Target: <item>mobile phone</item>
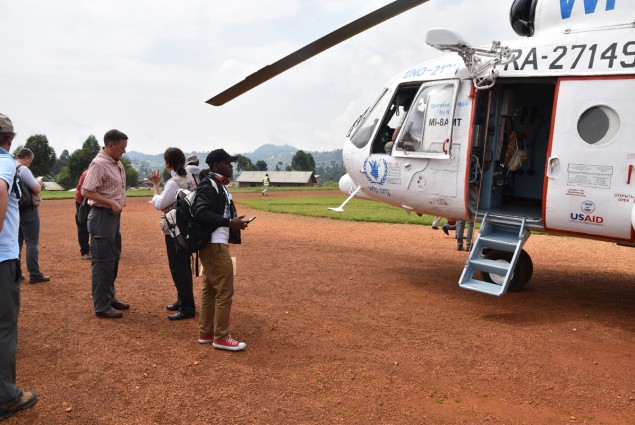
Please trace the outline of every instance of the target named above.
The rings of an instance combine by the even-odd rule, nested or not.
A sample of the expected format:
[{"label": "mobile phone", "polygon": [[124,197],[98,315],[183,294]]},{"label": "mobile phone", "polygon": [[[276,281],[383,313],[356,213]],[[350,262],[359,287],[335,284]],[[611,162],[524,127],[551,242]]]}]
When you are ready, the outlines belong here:
[{"label": "mobile phone", "polygon": [[253,216],[247,220],[247,223],[251,223],[256,217],[257,216]]}]

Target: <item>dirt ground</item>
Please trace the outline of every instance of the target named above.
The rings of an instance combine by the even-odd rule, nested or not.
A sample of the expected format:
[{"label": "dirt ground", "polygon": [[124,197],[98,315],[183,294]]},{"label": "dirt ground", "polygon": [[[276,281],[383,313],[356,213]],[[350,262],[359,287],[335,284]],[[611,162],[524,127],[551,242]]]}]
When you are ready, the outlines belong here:
[{"label": "dirt ground", "polygon": [[[122,219],[123,253],[116,287],[120,298],[133,306],[121,320],[97,319],[92,310],[89,263],[79,258],[72,200],[44,202],[40,211],[42,222],[40,261],[43,272],[52,276],[51,283],[22,284],[22,307],[19,325],[18,385],[39,393],[39,403],[4,422],[14,424],[635,424],[635,250],[601,242],[533,234],[525,247],[534,260],[534,277],[524,291],[497,298],[459,289],[457,284],[467,253],[455,251],[455,242],[441,232],[422,226],[357,223],[257,212],[239,204],[247,195],[235,195],[241,213],[259,216],[243,235],[243,245],[231,247],[238,264],[231,326],[233,336],[249,345],[243,353],[224,352],[197,343],[197,320],[168,322],[165,305],[176,300],[156,211],[142,198],[130,199]],[[201,278],[196,278],[195,295],[199,299]]]}]

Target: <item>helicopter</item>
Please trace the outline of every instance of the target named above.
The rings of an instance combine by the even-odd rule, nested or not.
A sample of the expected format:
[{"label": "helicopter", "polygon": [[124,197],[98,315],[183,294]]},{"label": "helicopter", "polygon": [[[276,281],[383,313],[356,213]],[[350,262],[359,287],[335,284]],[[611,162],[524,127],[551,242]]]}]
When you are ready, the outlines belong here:
[{"label": "helicopter", "polygon": [[[474,48],[455,31],[434,27],[426,34],[426,44],[448,54],[410,67],[390,79],[373,102],[350,127],[343,147],[343,160],[347,173],[340,180],[340,190],[350,195],[336,211],[340,211],[354,197],[383,202],[420,215],[426,214],[480,223],[478,235],[472,244],[459,284],[461,288],[496,296],[523,288],[530,280],[534,268],[530,255],[522,248],[533,231],[601,240],[635,247],[635,144],[632,96],[635,92],[635,3],[621,0],[513,0],[510,9],[510,24],[519,38]],[[377,24],[429,1],[397,0],[337,30],[253,74],[208,101],[217,107],[309,58]]]}]

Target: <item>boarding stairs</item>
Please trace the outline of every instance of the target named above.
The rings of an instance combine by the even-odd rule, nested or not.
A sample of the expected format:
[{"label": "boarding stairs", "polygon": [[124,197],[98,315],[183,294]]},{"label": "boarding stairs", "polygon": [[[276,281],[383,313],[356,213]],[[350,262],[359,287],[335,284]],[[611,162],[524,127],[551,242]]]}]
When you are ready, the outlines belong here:
[{"label": "boarding stairs", "polygon": [[[513,273],[521,254],[523,246],[531,233],[526,227],[525,218],[496,215],[487,213],[483,218],[478,236],[472,247],[463,272],[459,281],[459,287],[491,295],[500,296],[506,292],[513,277]],[[492,250],[507,252],[512,254],[510,262],[484,258],[485,254]],[[478,271],[490,276],[493,282],[478,279],[475,274],[480,277]]]}]

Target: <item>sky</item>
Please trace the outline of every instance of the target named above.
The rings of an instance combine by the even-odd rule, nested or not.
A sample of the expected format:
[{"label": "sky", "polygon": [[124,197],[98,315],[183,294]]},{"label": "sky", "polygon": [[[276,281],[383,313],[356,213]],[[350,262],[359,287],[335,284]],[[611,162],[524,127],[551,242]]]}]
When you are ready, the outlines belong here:
[{"label": "sky", "polygon": [[348,128],[376,97],[390,78],[408,67],[443,54],[425,45],[425,34],[429,28],[443,27],[456,31],[472,45],[490,44],[492,40],[508,40],[516,37],[509,25],[509,7],[513,0],[432,0],[338,45],[218,108],[204,102],[252,73],[336,29],[390,2],[371,0],[245,0],[231,2],[207,0],[0,0],[0,112],[10,116],[18,133],[14,145],[24,144],[31,134],[45,134],[59,157],[63,150],[77,150],[91,133],[102,143],[104,133],[113,127],[129,135],[128,149],[155,155],[174,145],[188,152],[223,148],[231,153],[247,153],[266,143],[285,144],[309,151],[329,151],[342,148]]}]

